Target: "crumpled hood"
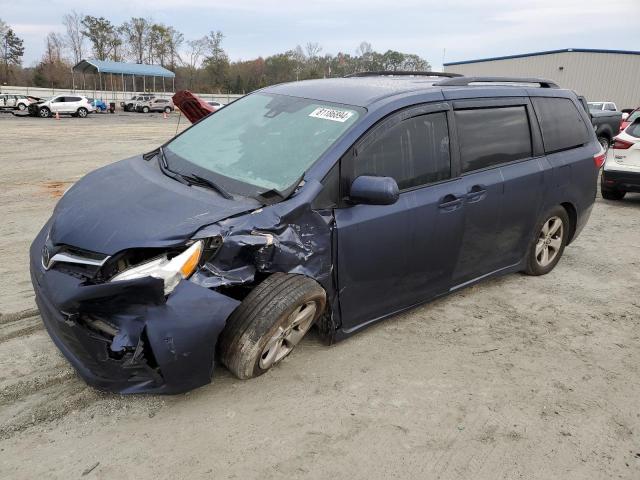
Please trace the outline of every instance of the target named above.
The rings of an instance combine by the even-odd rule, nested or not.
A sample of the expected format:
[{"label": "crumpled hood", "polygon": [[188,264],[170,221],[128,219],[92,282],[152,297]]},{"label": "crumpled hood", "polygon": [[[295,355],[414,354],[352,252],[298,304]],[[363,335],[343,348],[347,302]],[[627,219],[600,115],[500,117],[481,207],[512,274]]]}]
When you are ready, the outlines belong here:
[{"label": "crumpled hood", "polygon": [[160,169],[155,158],[145,161],[140,155],[110,165],[89,173],[74,185],[58,203],[52,215],[50,237],[54,244],[64,244],[90,251],[110,255],[129,248],[164,247],[180,244],[191,237],[199,228],[237,214],[261,207],[260,203],[253,199],[239,197],[233,200],[227,200],[212,190],[184,185],[164,175]]}]

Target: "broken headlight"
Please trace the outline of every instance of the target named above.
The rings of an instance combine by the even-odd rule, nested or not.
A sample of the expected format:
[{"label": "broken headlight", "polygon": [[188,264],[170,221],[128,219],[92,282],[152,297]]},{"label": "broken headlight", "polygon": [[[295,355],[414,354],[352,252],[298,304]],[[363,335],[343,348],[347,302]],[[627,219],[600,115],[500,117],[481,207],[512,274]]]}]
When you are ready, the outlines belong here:
[{"label": "broken headlight", "polygon": [[204,249],[204,242],[200,240],[194,243],[183,252],[173,258],[169,259],[166,254],[149,261],[130,268],[114,276],[110,281],[116,281],[131,280],[149,276],[164,280],[164,291],[165,295],[170,294],[181,280],[189,277],[197,268]]}]

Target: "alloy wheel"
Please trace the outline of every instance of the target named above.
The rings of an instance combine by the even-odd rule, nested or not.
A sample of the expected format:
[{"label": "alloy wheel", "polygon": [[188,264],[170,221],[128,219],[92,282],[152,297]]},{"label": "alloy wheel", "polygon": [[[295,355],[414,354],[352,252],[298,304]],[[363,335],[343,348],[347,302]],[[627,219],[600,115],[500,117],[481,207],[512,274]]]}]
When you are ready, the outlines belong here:
[{"label": "alloy wheel", "polygon": [[554,216],[549,219],[544,223],[539,235],[535,250],[536,262],[542,267],[546,267],[554,261],[558,255],[562,247],[564,231],[564,225],[561,218]]},{"label": "alloy wheel", "polygon": [[311,327],[315,318],[317,307],[316,302],[310,301],[297,307],[289,316],[284,324],[280,326],[264,348],[262,352],[259,364],[261,369],[266,370],[286,357],[300,341]]}]

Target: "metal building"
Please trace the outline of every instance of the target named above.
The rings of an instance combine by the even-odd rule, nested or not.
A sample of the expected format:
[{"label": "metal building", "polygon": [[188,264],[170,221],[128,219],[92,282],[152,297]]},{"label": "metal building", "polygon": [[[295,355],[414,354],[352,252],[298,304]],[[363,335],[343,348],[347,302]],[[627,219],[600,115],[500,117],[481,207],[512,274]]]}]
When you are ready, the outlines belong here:
[{"label": "metal building", "polygon": [[570,48],[542,52],[465,61],[445,63],[443,71],[468,75],[497,76],[540,77],[555,81],[563,88],[572,89],[586,97],[588,101],[614,101],[619,109],[640,107],[640,51],[632,51],[584,49]]}]

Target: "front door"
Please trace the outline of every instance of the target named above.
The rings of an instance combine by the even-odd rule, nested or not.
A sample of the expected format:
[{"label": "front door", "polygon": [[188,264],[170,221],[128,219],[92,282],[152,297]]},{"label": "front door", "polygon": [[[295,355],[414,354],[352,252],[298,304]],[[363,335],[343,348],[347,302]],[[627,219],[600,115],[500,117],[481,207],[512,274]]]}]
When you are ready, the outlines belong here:
[{"label": "front door", "polygon": [[345,192],[357,176],[364,175],[394,177],[400,189],[400,198],[394,205],[351,205],[336,209],[338,287],[343,329],[349,332],[365,324],[443,293],[449,288],[463,228],[463,191],[462,184],[452,163],[449,146],[451,113],[448,103],[410,108],[393,116],[377,126],[342,159],[342,188]]},{"label": "front door", "polygon": [[63,113],[65,110],[65,97],[61,96],[54,98],[50,103],[51,111],[54,113],[58,112],[59,113]]}]

